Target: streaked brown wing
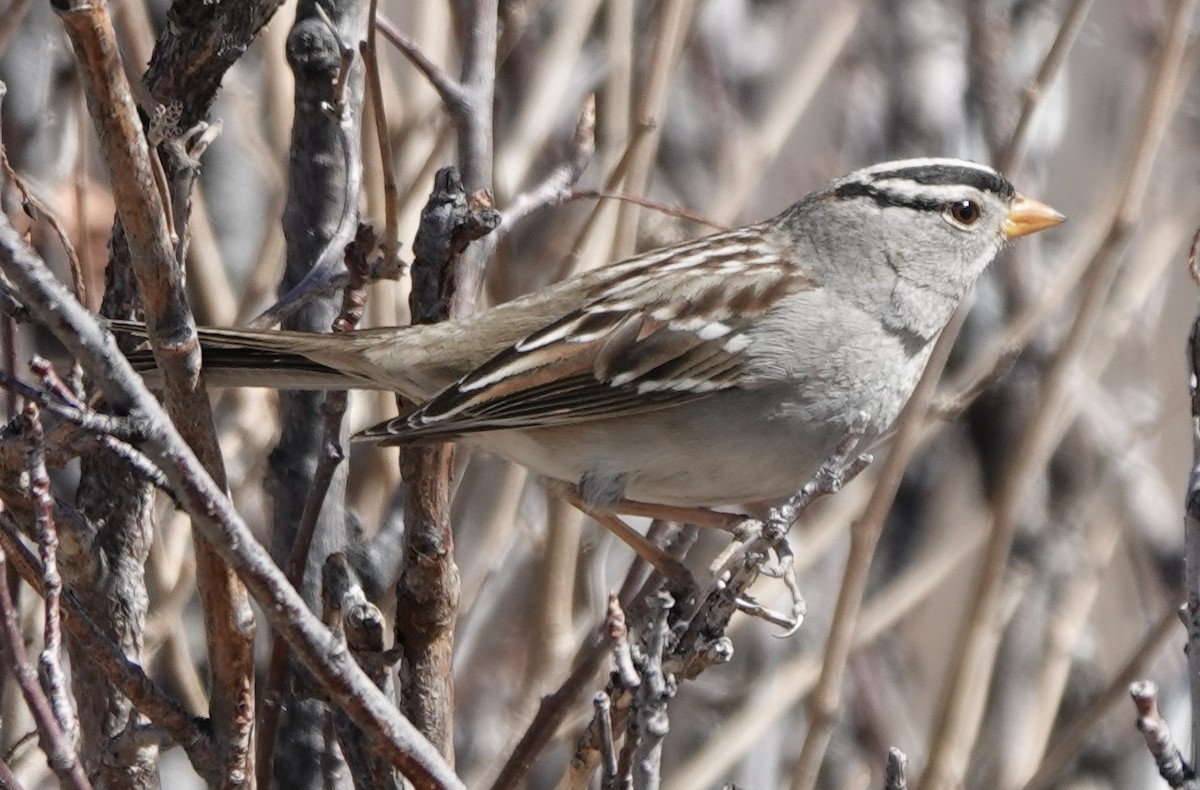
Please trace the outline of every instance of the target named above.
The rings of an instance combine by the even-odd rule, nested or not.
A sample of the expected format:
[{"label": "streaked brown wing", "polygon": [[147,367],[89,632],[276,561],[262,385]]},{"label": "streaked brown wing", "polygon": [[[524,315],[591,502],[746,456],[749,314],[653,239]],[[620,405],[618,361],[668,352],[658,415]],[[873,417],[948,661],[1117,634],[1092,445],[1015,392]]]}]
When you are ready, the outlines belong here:
[{"label": "streaked brown wing", "polygon": [[512,345],[408,414],[366,430],[357,437],[392,444],[449,438],[478,431],[552,426],[643,412],[689,401],[741,384],[748,324],[786,295],[814,286],[811,280],[752,229],[744,229],[652,253],[609,267],[597,284],[592,302]]}]

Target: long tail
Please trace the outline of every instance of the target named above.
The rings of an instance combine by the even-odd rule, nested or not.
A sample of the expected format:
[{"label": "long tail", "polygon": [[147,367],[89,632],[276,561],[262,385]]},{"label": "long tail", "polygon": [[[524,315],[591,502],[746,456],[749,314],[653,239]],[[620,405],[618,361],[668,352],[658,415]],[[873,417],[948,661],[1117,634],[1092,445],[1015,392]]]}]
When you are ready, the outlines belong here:
[{"label": "long tail", "polygon": [[[379,345],[380,335],[369,331],[359,336],[364,342],[355,343],[351,337],[299,332],[229,328],[198,327],[205,383],[214,387],[266,387],[278,389],[375,389],[409,391],[413,386],[404,380],[398,380],[394,372],[370,361],[371,353],[362,349]],[[157,367],[150,349],[142,347],[126,355],[132,366],[153,385],[157,377]],[[141,338],[147,338],[146,326],[137,322],[112,320],[109,325],[114,333]]]}]

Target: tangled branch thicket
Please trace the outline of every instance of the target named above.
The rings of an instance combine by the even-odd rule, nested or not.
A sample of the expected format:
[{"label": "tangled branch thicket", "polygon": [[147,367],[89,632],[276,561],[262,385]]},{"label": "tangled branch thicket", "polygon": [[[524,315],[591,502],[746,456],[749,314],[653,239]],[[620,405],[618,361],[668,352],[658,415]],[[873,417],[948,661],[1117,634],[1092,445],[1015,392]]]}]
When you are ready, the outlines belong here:
[{"label": "tangled branch thicket", "polygon": [[[0,648],[0,785],[134,787],[216,785],[477,787],[748,787],[1146,787],[1195,783],[1184,751],[1189,678],[1177,608],[1200,640],[1200,593],[1185,594],[1183,482],[1190,472],[1186,341],[1196,308],[1187,250],[1200,220],[1195,0],[841,0],[824,4],[767,0],[507,0],[194,3],[12,0],[0,13],[4,219],[0,219],[0,341],[6,425],[0,430]],[[205,389],[197,378],[196,325],[271,324],[319,332],[458,317],[642,249],[772,214],[827,178],[885,158],[948,154],[990,163],[1071,218],[1060,231],[1007,252],[980,283],[945,365],[871,465],[838,493],[806,507],[785,541],[767,524],[731,533],[666,523],[638,524],[696,579],[693,599],[516,466],[449,447],[385,450],[347,443],[349,432],[396,414],[391,395]],[[143,320],[161,372],[161,407],[132,372],[98,318]],[[794,583],[808,609],[797,633],[779,639],[796,602]]]}]

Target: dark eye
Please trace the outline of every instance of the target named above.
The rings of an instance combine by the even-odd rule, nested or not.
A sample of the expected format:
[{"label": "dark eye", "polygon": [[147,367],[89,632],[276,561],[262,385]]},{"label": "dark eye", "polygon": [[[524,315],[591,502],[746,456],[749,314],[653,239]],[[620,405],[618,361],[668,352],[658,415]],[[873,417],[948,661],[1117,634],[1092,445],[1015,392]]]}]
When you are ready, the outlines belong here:
[{"label": "dark eye", "polygon": [[956,223],[965,226],[970,226],[977,222],[981,216],[982,211],[980,206],[977,202],[970,200],[962,200],[947,204],[945,211]]}]

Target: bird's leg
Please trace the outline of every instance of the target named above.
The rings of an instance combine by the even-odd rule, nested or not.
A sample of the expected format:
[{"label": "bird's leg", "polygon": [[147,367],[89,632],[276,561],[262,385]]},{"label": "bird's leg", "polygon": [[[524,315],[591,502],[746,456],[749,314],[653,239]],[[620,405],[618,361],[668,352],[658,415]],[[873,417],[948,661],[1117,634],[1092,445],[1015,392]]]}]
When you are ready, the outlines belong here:
[{"label": "bird's leg", "polygon": [[640,557],[661,573],[675,586],[694,595],[697,585],[689,570],[677,559],[623,521],[615,510],[596,507],[586,502],[572,489],[557,492],[572,505],[596,521],[629,546]]},{"label": "bird's leg", "polygon": [[785,534],[796,520],[799,514],[817,500],[827,495],[837,493],[842,487],[860,474],[873,460],[870,454],[855,454],[865,433],[869,417],[861,411],[848,427],[845,434],[816,472],[811,480],[787,500],[772,509],[767,519],[768,526],[777,532]]},{"label": "bird's leg", "polygon": [[765,563],[759,567],[762,573],[782,580],[792,596],[792,610],[787,615],[774,612],[745,595],[739,597],[738,606],[743,612],[776,624],[788,624],[783,637],[795,632],[803,618],[806,608],[794,571],[794,555],[787,540],[787,535],[800,513],[821,497],[837,492],[866,468],[872,460],[869,454],[854,455],[865,433],[867,417],[864,413],[852,422],[845,435],[807,484],[784,502],[772,508],[761,524],[761,538],[778,559],[774,565]]},{"label": "bird's leg", "polygon": [[699,507],[687,507],[655,504],[626,499],[622,499],[612,507],[613,512],[625,515],[646,517],[687,524],[698,527],[718,529],[729,532],[735,532],[737,527],[750,517],[744,514],[723,512]]}]

